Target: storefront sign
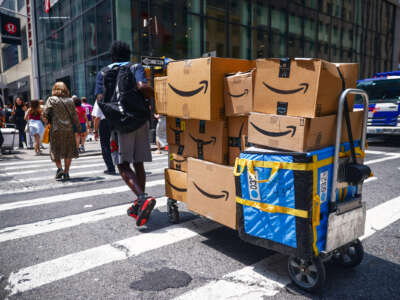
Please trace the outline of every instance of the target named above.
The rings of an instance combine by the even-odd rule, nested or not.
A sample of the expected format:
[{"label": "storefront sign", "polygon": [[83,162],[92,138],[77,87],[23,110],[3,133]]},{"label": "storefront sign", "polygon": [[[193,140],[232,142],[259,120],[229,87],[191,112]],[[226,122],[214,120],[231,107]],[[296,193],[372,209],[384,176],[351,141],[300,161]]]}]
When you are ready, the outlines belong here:
[{"label": "storefront sign", "polygon": [[163,58],[155,57],[143,56],[142,55],[141,60],[142,65],[149,66],[159,66],[163,67],[164,65],[164,60]]},{"label": "storefront sign", "polygon": [[0,13],[0,18],[1,28],[2,40],[1,38],[2,43],[21,45],[21,38],[20,23],[20,19],[16,18]]}]

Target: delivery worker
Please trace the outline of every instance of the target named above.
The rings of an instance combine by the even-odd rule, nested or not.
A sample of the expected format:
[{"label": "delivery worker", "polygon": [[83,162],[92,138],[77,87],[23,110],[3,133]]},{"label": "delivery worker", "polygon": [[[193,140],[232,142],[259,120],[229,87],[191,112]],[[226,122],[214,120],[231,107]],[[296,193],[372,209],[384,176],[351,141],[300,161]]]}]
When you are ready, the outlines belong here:
[{"label": "delivery worker", "polygon": [[[137,129],[128,133],[124,133],[114,129],[111,132],[111,154],[115,165],[117,165],[121,177],[137,197],[133,204],[127,211],[128,215],[136,219],[137,227],[146,224],[156,203],[155,198],[150,196],[145,193],[145,189],[146,177],[144,167],[144,162],[152,162],[152,157],[148,134],[148,119]],[[112,64],[101,70],[97,75],[95,93],[97,101],[101,101],[105,90],[103,82],[104,77],[108,78],[108,72],[116,67],[120,68],[129,64],[131,53],[129,45],[121,41],[115,41],[112,45],[110,50],[111,54]],[[147,83],[144,69],[140,64],[136,64],[129,67],[136,81],[135,89],[142,93],[145,98],[152,98],[154,94],[153,90]],[[132,162],[134,170],[129,166]],[[132,99],[133,102],[138,99]],[[104,99],[105,102],[110,100]]]}]

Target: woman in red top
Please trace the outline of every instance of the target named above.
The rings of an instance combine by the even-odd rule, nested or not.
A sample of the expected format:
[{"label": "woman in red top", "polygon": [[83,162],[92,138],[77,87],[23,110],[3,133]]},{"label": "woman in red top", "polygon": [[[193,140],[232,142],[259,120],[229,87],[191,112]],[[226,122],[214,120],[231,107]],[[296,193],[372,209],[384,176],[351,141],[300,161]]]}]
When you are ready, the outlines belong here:
[{"label": "woman in red top", "polygon": [[86,114],[86,110],[81,106],[81,100],[76,96],[74,96],[73,99],[75,104],[76,110],[79,120],[81,126],[81,130],[80,134],[76,132],[76,142],[78,149],[79,152],[81,153],[85,152],[84,143],[85,145],[85,138],[87,129],[87,125],[88,121]]},{"label": "woman in red top", "polygon": [[40,155],[40,142],[42,138],[44,132],[44,128],[43,124],[41,120],[42,112],[42,108],[41,110],[39,100],[31,100],[30,104],[30,108],[26,111],[25,118],[25,120],[29,122],[29,130],[31,135],[34,136],[34,147],[36,154],[36,155]]}]

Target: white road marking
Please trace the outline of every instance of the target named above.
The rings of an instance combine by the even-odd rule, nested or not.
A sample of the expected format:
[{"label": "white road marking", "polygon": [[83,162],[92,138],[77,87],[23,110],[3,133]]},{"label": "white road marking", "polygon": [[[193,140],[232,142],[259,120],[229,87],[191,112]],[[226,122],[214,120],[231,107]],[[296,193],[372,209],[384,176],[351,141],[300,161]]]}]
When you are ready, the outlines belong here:
[{"label": "white road marking", "polygon": [[198,219],[184,223],[163,228],[149,233],[145,233],[109,244],[104,245],[61,257],[31,266],[10,274],[6,289],[10,291],[12,295],[20,292],[24,292],[58,280],[66,278],[112,262],[121,261],[133,256],[137,256],[146,252],[180,242],[197,236],[220,227],[222,225],[203,219]]},{"label": "white road marking", "polygon": [[[286,264],[287,257],[280,254],[274,254],[274,255],[260,261],[255,264],[236,271],[226,275],[220,280],[214,280],[200,287],[175,298],[175,300],[193,300],[200,299],[204,300],[225,299],[246,299],[251,300],[260,299],[264,299],[264,296],[274,296],[279,293],[281,288],[291,282],[286,271],[287,262]],[[381,230],[400,219],[400,196],[368,210],[366,218],[366,227],[364,236],[360,238],[362,240]],[[279,264],[276,260],[284,260],[285,264]]]},{"label": "white road marking", "polygon": [[[25,175],[29,174],[33,174],[41,171],[44,169],[37,166],[33,166],[37,169],[33,170],[24,171],[8,172],[0,173],[0,178],[3,176]],[[102,162],[92,164],[74,165],[73,163],[70,169],[72,170],[88,168],[100,167],[100,166],[104,167],[104,162],[100,161]],[[44,170],[49,171],[55,171],[58,169],[53,165],[55,164],[51,164]],[[167,160],[167,158],[165,157],[162,157],[154,159],[154,161],[163,160],[163,159]],[[31,166],[26,166],[26,168],[31,168]],[[22,169],[25,167],[20,167],[17,169]],[[15,170],[15,167],[11,169]]]},{"label": "white road marking", "polygon": [[365,161],[364,164],[369,165],[379,163],[381,162],[395,159],[399,159],[400,157],[400,155],[397,155],[393,156],[388,156],[383,158],[375,159],[376,160]]},{"label": "white road marking", "polygon": [[[35,168],[41,165],[45,165],[54,166],[54,162],[52,162],[49,157],[47,160],[33,161],[31,162],[27,161],[15,163],[0,163],[1,170],[9,170],[20,169]],[[99,162],[103,161],[101,156],[91,156],[93,157],[89,157],[74,159],[72,162],[72,164],[87,162],[89,163],[90,162],[98,160]]]},{"label": "white road marking", "polygon": [[[107,178],[107,181],[109,181],[121,179],[118,172],[116,175],[112,175],[104,174],[103,170],[99,171],[95,171],[91,170],[93,171],[87,171],[75,173],[75,172],[70,175],[76,178],[79,176],[88,175],[97,176],[101,175],[102,177]],[[52,176],[46,176],[29,178],[17,179],[7,181],[7,183],[28,183],[33,181],[37,181],[54,180],[54,175],[50,175]],[[164,169],[168,167],[166,165],[165,168],[152,169],[150,169],[146,168],[146,173],[152,172],[151,173],[150,175],[155,175],[164,173]],[[3,190],[0,190],[0,196],[2,191]],[[21,187],[16,187],[19,188]]]},{"label": "white road marking", "polygon": [[[0,230],[0,242],[8,241],[27,237],[64,229],[84,224],[92,223],[115,217],[126,215],[126,210],[130,204],[125,204],[101,209],[79,214],[36,222],[28,224],[24,224],[5,228]],[[155,199],[157,200],[156,207],[166,206],[167,201],[167,197],[162,197]]]},{"label": "white road marking", "polygon": [[[31,164],[37,164],[48,163],[53,164],[49,157],[45,159],[27,160],[20,161],[22,160],[16,160],[11,162],[8,160],[3,163],[1,159],[0,160],[0,166],[13,166]],[[74,164],[74,162],[79,162],[87,160],[95,160],[97,159],[102,160],[102,159],[101,155],[95,155],[93,156],[85,156],[75,159],[74,158],[72,163]],[[152,154],[153,160],[157,159],[160,157],[168,157],[168,155],[166,154]]]},{"label": "white road marking", "polygon": [[279,290],[289,283],[286,270],[287,260],[286,256],[279,254],[274,254],[256,263],[225,275],[219,280],[215,280],[205,285],[184,294],[174,299],[177,300],[192,300],[199,299],[203,300],[226,299],[238,299],[242,300],[265,299],[264,296],[273,296],[277,294]]},{"label": "white road marking", "polygon": [[[40,205],[49,204],[67,201],[83,198],[96,196],[101,195],[108,195],[125,192],[130,190],[128,186],[125,185],[111,188],[99,189],[87,191],[82,191],[71,193],[52,196],[21,201],[5,203],[0,205],[0,212],[15,209]],[[164,179],[160,179],[152,181],[146,183],[146,188],[152,187],[160,185],[164,185]]]}]

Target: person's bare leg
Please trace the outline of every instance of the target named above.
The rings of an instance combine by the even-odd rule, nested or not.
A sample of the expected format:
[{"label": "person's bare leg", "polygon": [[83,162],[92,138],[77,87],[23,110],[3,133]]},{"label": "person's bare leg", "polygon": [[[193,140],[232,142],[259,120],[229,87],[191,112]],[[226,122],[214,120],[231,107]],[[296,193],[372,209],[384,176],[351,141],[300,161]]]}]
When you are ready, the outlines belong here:
[{"label": "person's bare leg", "polygon": [[68,158],[64,159],[65,168],[64,169],[64,173],[67,173],[68,175],[69,172],[72,160],[71,158]]},{"label": "person's bare leg", "polygon": [[55,160],[56,167],[59,169],[62,169],[62,165],[61,160]]},{"label": "person's bare leg", "polygon": [[79,133],[75,133],[76,148],[79,149],[80,143],[80,139],[81,137]]},{"label": "person's bare leg", "polygon": [[135,173],[131,168],[129,164],[130,163],[125,162],[125,163],[120,164],[117,166],[120,174],[122,178],[131,190],[138,196],[144,193],[144,189],[141,187],[143,186],[137,175]]},{"label": "person's bare leg", "polygon": [[86,131],[86,132],[82,134],[81,139],[81,145],[84,146],[85,144],[88,133],[88,131]]},{"label": "person's bare leg", "polygon": [[146,176],[144,168],[144,163],[142,162],[138,163],[134,163],[133,165],[135,170],[136,176],[138,180],[139,185],[141,188],[143,192],[145,192]]},{"label": "person's bare leg", "polygon": [[36,153],[39,153],[40,151],[40,136],[39,134],[35,134],[34,137],[35,142],[34,143],[34,148]]}]

